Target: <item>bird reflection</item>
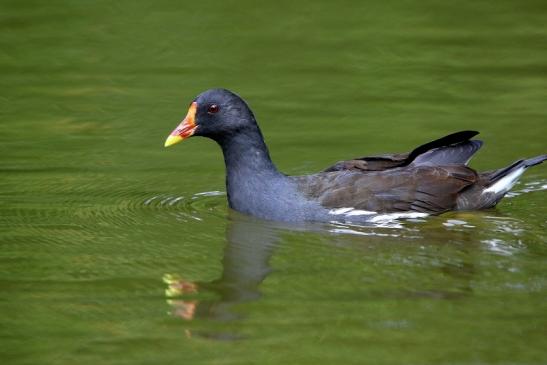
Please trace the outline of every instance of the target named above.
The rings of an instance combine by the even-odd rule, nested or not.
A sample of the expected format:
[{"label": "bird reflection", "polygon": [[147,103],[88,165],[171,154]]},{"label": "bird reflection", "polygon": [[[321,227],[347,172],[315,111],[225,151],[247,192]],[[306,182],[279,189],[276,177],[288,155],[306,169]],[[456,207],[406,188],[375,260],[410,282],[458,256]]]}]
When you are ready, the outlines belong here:
[{"label": "bird reflection", "polygon": [[260,295],[259,286],[271,271],[269,261],[280,240],[280,231],[287,226],[283,224],[259,220],[230,211],[229,221],[226,231],[226,244],[222,261],[223,271],[221,277],[211,282],[190,282],[174,275],[166,274],[163,279],[167,285],[166,294],[169,298],[182,297],[190,298],[201,292],[214,293],[215,298],[208,300],[186,299],[170,299],[168,302],[172,308],[172,315],[188,320],[199,318],[207,318],[222,321],[228,321],[240,318],[240,315],[232,311],[232,307],[237,304],[258,299]]},{"label": "bird reflection", "polygon": [[[208,282],[191,282],[175,275],[164,275],[164,281],[167,285],[166,292],[172,315],[187,321],[201,319],[225,322],[240,319],[243,315],[235,309],[236,305],[257,300],[261,296],[260,285],[272,271],[270,264],[271,258],[287,233],[298,231],[317,233],[318,244],[325,244],[351,253],[352,257],[362,257],[364,265],[376,261],[386,262],[385,268],[380,266],[379,278],[392,277],[389,266],[408,266],[411,273],[417,265],[434,275],[440,271],[445,277],[449,277],[448,286],[430,286],[429,281],[396,289],[379,287],[374,283],[355,288],[355,293],[365,299],[382,297],[397,300],[427,299],[436,300],[457,300],[474,294],[473,283],[486,253],[492,256],[518,249],[514,243],[522,231],[521,222],[499,216],[493,217],[489,214],[461,213],[429,218],[420,222],[404,222],[403,228],[341,226],[336,224],[296,226],[260,220],[230,211],[226,233],[226,242],[222,262],[222,274],[218,279]],[[230,340],[238,337],[233,334],[209,333],[199,332],[200,336],[217,339]],[[494,232],[498,238],[496,250],[492,249],[484,237],[491,237]],[[405,276],[393,279],[407,282]],[[187,336],[192,336],[192,331],[186,330]],[[349,271],[348,276],[355,275]]]}]

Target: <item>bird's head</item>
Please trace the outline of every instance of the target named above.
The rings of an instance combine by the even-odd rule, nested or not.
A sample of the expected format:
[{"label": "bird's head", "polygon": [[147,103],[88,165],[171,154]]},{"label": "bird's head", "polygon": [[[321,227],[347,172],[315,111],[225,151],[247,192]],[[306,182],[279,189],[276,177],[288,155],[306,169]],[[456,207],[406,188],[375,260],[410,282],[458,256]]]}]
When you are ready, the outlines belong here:
[{"label": "bird's head", "polygon": [[256,122],[251,111],[245,102],[237,95],[226,89],[210,89],[197,96],[191,103],[186,116],[176,129],[174,129],[165,141],[165,147],[168,147],[192,136],[202,136],[217,140],[229,135],[234,134],[243,129],[256,126]]}]

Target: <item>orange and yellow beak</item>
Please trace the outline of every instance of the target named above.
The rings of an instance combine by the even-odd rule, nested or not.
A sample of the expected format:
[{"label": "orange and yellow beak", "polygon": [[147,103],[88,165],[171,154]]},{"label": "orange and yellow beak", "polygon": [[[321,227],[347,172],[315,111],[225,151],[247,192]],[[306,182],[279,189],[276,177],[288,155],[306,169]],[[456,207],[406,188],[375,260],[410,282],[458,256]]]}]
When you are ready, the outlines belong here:
[{"label": "orange and yellow beak", "polygon": [[197,127],[195,123],[195,116],[197,109],[197,102],[192,102],[185,118],[179,125],[167,138],[164,145],[166,147],[173,145],[193,135]]}]

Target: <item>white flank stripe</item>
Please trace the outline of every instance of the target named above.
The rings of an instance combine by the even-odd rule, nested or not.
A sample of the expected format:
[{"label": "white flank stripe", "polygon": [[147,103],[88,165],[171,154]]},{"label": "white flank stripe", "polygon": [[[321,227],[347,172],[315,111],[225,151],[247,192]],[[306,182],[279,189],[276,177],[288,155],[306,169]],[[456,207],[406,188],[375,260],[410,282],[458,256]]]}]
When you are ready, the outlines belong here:
[{"label": "white flank stripe", "polygon": [[342,214],[348,216],[368,215],[372,215],[377,213],[372,211],[361,210],[353,208],[349,207],[351,208],[344,208],[330,209],[329,214],[337,215],[341,215]]},{"label": "white flank stripe", "polygon": [[380,222],[378,223],[389,222],[397,219],[404,218],[408,219],[417,218],[421,218],[426,217],[429,215],[427,213],[415,212],[405,212],[401,213],[393,213],[381,214],[371,218],[370,221],[373,222]]},{"label": "white flank stripe", "polygon": [[328,214],[337,215],[342,215],[346,217],[359,216],[365,215],[366,216],[372,216],[367,220],[374,223],[387,223],[395,221],[402,218],[404,219],[421,218],[428,216],[428,213],[414,212],[388,213],[382,214],[372,211],[361,210],[352,208],[339,208],[335,209],[331,209]]}]

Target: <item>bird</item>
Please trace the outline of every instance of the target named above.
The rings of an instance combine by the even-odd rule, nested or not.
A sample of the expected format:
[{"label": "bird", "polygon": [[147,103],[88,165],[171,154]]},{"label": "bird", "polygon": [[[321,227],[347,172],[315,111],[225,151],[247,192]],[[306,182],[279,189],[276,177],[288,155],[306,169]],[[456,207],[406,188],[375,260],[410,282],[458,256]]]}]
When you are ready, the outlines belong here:
[{"label": "bird", "polygon": [[219,145],[223,153],[226,171],[226,188],[228,204],[231,209],[249,215],[268,220],[287,222],[359,222],[374,221],[374,217],[384,214],[393,214],[400,217],[419,217],[429,215],[437,215],[450,211],[491,209],[501,200],[528,168],[547,160],[547,154],[519,160],[504,168],[479,173],[468,166],[470,159],[481,148],[483,141],[471,139],[477,135],[478,131],[460,131],[421,145],[410,152],[361,157],[338,162],[322,171],[308,175],[292,176],[281,173],[272,161],[262,133],[252,111],[245,100],[230,90],[218,88],[205,91],[197,96],[190,104],[186,117],[168,136],[164,145],[168,147],[191,137],[200,136],[212,139]]}]

